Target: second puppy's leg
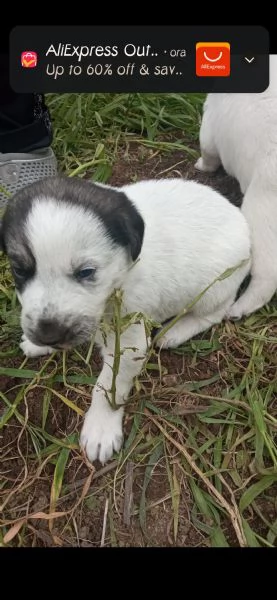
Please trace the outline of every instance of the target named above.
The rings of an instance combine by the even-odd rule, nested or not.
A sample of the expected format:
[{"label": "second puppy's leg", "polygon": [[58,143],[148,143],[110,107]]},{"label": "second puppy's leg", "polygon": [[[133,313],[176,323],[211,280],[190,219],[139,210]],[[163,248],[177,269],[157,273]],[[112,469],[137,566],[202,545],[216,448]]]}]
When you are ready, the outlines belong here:
[{"label": "second puppy's leg", "polygon": [[228,313],[229,318],[239,319],[245,315],[249,315],[262,307],[270,301],[277,289],[277,204],[276,191],[271,185],[271,188],[261,187],[260,182],[255,178],[249,187],[245,195],[241,209],[249,225],[252,239],[252,259],[251,280],[247,288],[240,298],[234,303]]},{"label": "second puppy's leg", "polygon": [[213,130],[209,113],[208,107],[204,112],[201,125],[199,137],[200,141],[201,156],[195,164],[195,168],[202,171],[209,172],[213,172],[217,170],[221,163],[220,159],[214,140],[213,134]]}]

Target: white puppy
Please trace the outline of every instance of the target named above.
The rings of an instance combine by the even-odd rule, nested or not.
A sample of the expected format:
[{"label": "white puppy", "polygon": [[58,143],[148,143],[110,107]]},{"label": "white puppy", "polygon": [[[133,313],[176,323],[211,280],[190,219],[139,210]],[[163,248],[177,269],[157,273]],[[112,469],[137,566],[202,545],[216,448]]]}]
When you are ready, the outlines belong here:
[{"label": "white puppy", "polygon": [[197,169],[213,172],[222,164],[226,172],[238,180],[244,197],[241,209],[250,227],[253,257],[250,283],[247,289],[231,308],[229,316],[233,318],[240,318],[255,311],[271,300],[277,288],[277,56],[270,56],[270,85],[266,91],[260,94],[209,94],[206,100],[200,134],[201,157],[196,164]]},{"label": "white puppy", "polygon": [[[109,334],[105,344],[98,326],[113,289],[122,288],[125,313],[140,312],[161,323],[175,316],[215,279],[227,270],[250,258],[250,237],[247,224],[241,212],[215,191],[203,185],[178,179],[154,181],[144,181],[118,189],[77,179],[56,177],[30,185],[18,193],[8,205],[2,224],[2,246],[8,255],[22,308],[21,321],[24,337],[21,347],[27,356],[37,356],[58,349],[66,349],[91,339],[92,334],[98,331],[97,340],[102,349],[103,367],[93,391],[91,406],[86,416],[81,436],[81,442],[91,462],[98,457],[103,464],[122,446],[123,406],[114,412],[107,399],[111,389],[114,354],[114,334]],[[160,341],[161,347],[175,347],[221,321],[233,303],[238,289],[250,268],[250,259],[248,264],[236,270],[230,277],[216,283],[199,301]],[[134,377],[140,373],[144,363],[148,342],[143,321],[131,326],[121,337],[121,361],[116,383],[116,402],[123,405],[132,387]]]}]

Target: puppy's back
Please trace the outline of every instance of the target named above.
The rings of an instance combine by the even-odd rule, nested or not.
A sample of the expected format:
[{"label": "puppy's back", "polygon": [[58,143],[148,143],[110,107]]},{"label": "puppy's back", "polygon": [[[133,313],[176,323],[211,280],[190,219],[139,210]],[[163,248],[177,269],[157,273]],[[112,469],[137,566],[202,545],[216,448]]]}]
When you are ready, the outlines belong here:
[{"label": "puppy's back", "polygon": [[[126,306],[131,311],[141,310],[158,320],[162,321],[177,313],[226,270],[236,266],[250,257],[250,238],[247,224],[241,212],[216,191],[209,187],[190,181],[179,179],[169,179],[156,181],[146,181],[124,187],[124,191],[140,212],[145,222],[144,240],[139,260],[134,269],[131,269],[124,284]],[[240,284],[250,267],[250,260],[244,267],[235,272],[231,277],[218,283],[216,289],[211,289],[197,306],[197,310],[207,310],[211,312],[219,305],[232,301]]]},{"label": "puppy's back", "polygon": [[143,250],[159,262],[162,255],[183,256],[183,260],[191,263],[202,268],[204,264],[218,262],[219,268],[241,261],[242,254],[245,259],[249,254],[250,243],[248,226],[245,219],[240,210],[231,204],[226,198],[210,187],[195,182],[178,179],[165,179],[144,181],[126,186],[122,189],[136,206],[145,221],[145,234]]},{"label": "puppy's back", "polygon": [[[225,170],[239,181],[243,194],[255,175],[262,178],[266,175],[267,180],[273,182],[275,177],[272,166],[277,160],[277,55],[270,57],[270,85],[262,94],[209,94],[206,100],[204,108],[205,128],[211,138]],[[200,141],[202,145],[200,132]]]}]

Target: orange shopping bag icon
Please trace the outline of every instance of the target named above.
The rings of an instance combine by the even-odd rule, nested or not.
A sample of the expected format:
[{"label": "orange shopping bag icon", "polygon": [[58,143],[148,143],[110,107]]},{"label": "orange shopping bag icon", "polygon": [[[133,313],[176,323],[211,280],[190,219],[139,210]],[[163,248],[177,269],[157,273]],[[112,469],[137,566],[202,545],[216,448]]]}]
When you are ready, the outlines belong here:
[{"label": "orange shopping bag icon", "polygon": [[33,68],[37,66],[37,53],[33,51],[26,51],[21,53],[21,63],[22,67],[27,68]]},{"label": "orange shopping bag icon", "polygon": [[200,42],[196,44],[196,75],[200,77],[212,76],[213,77],[226,77],[230,75],[230,44],[227,42],[214,42],[216,43],[208,42]]}]

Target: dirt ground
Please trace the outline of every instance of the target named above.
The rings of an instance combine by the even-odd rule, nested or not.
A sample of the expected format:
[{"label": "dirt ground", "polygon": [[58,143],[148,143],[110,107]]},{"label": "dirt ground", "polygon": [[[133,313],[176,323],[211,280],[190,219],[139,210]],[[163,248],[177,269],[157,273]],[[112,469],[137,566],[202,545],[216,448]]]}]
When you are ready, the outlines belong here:
[{"label": "dirt ground", "polygon": [[[72,434],[74,443],[63,481],[63,491],[55,511],[64,511],[64,517],[56,520],[50,535],[47,519],[32,519],[22,530],[22,544],[37,546],[72,546],[95,547],[101,545],[106,510],[112,505],[114,510],[108,511],[107,534],[103,545],[112,546],[207,546],[207,535],[194,526],[191,514],[193,503],[186,479],[177,462],[174,466],[174,471],[180,487],[179,526],[176,540],[173,535],[171,498],[164,457],[158,462],[159,447],[157,447],[156,466],[152,473],[146,490],[142,490],[145,484],[145,463],[128,461],[118,473],[116,459],[103,468],[99,464],[90,482],[89,477],[93,473],[79,454],[77,440],[77,434],[81,426],[81,417],[71,411],[57,398],[52,398],[51,409],[47,423],[47,434],[59,437]],[[238,184],[221,170],[214,175],[203,174],[194,170],[194,162],[178,151],[168,154],[159,154],[141,146],[130,145],[128,155],[122,155],[114,166],[110,183],[117,185],[140,179],[180,176],[210,185],[221,192],[234,204],[241,205],[241,195]],[[12,495],[3,511],[5,518],[12,520],[27,513],[48,512],[50,488],[54,467],[50,460],[42,469],[34,457],[27,467],[30,485]],[[167,382],[173,385],[180,380],[201,381],[218,373],[220,359],[216,351],[210,353],[194,366],[189,357],[168,352],[163,353],[163,365],[167,370]],[[19,448],[19,455],[14,454],[5,461],[5,472],[11,480],[11,490],[15,489],[25,467],[24,458],[30,449],[26,430],[18,440],[19,425],[14,416],[10,422],[13,426],[3,430],[2,446],[6,455],[12,446]],[[32,423],[40,425],[42,417],[42,392],[37,389],[28,393],[28,417]],[[277,517],[273,490],[271,488],[272,502],[269,498],[259,507],[271,522]],[[18,380],[7,377],[1,380],[2,392],[9,390],[9,400],[15,399]],[[224,533],[230,545],[238,545],[230,521],[226,518]],[[130,432],[135,408],[131,402],[127,413],[125,427],[126,435]],[[13,358],[5,359],[5,366],[19,367],[23,357],[18,355]],[[43,361],[29,360],[25,368],[38,370]],[[99,372],[100,362],[98,355],[94,352],[92,371]],[[190,399],[184,397],[182,402],[188,413],[193,406]],[[144,492],[147,496],[147,511],[145,519],[141,500]],[[85,411],[88,400],[80,395],[78,406]],[[64,392],[63,383],[55,383],[56,392]],[[154,423],[148,425],[151,435],[155,435]],[[76,394],[68,390],[67,397],[76,399]],[[126,496],[133,507],[131,512],[126,505]],[[144,440],[147,444],[148,431],[146,426]],[[258,528],[262,536],[263,526],[259,523]],[[83,500],[78,504],[78,500],[83,493]],[[187,418],[193,420],[193,412]],[[126,492],[129,484],[132,491]],[[257,519],[253,513],[253,522]],[[75,504],[74,512],[70,512]]]},{"label": "dirt ground", "polygon": [[[233,178],[228,176],[221,167],[215,174],[210,174],[197,171],[194,167],[195,160],[185,155],[180,151],[171,152],[168,154],[158,154],[154,151],[139,145],[134,145],[130,147],[127,155],[122,155],[114,166],[111,178],[109,182],[113,185],[123,185],[133,180],[168,177],[182,177],[189,180],[192,179],[206,185],[209,185],[221,193],[228,198],[230,202],[237,206],[241,206],[242,195],[237,181]],[[197,152],[198,148],[197,144],[190,144],[190,147]]]}]

